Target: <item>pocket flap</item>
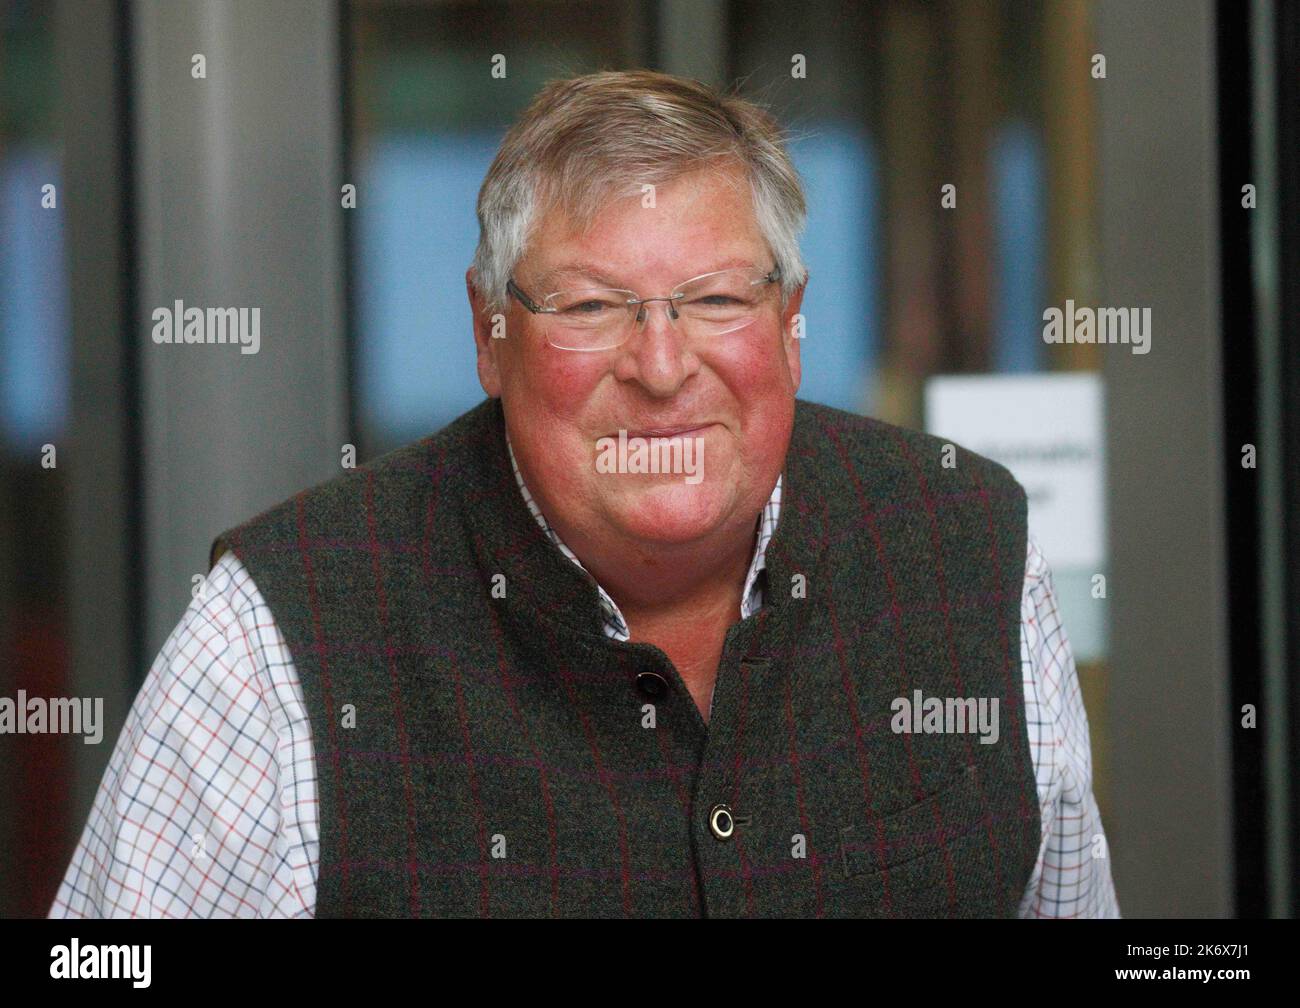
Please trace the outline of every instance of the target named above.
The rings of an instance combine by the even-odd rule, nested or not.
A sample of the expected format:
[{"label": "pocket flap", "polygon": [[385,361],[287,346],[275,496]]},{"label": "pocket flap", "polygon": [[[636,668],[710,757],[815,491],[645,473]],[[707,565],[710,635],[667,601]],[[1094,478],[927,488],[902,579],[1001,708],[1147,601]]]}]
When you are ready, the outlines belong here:
[{"label": "pocket flap", "polygon": [[974,766],[967,766],[918,803],[888,814],[874,822],[852,825],[841,830],[841,849],[845,876],[850,877],[894,868],[939,850],[953,840],[983,827],[983,810]]}]

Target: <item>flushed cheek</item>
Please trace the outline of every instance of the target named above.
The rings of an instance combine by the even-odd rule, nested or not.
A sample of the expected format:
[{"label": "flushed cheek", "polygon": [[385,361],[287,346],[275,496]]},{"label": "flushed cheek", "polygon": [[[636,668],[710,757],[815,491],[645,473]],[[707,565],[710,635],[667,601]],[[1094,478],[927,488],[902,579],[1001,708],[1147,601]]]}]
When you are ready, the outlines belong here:
[{"label": "flushed cheek", "polygon": [[592,355],[569,353],[547,354],[543,352],[526,362],[520,376],[521,382],[520,397],[536,404],[537,412],[576,422],[590,411],[590,400],[597,394],[602,376],[607,369]]},{"label": "flushed cheek", "polygon": [[722,337],[721,342],[711,347],[707,360],[718,368],[733,372],[743,372],[751,377],[763,377],[775,378],[785,374],[788,369],[786,349],[782,339],[780,325],[775,319],[760,328],[749,327],[731,335],[741,338]]},{"label": "flushed cheek", "polygon": [[752,356],[735,355],[716,358],[711,362],[714,371],[733,396],[744,427],[761,422],[763,414],[771,411],[774,403],[789,395],[792,385],[783,361],[771,356],[760,358]]},{"label": "flushed cheek", "polygon": [[794,395],[791,383],[780,369],[766,369],[752,375],[743,388],[740,400],[740,411],[743,434],[743,451],[751,466],[759,470],[765,469],[776,456],[783,456],[793,423],[794,409]]}]

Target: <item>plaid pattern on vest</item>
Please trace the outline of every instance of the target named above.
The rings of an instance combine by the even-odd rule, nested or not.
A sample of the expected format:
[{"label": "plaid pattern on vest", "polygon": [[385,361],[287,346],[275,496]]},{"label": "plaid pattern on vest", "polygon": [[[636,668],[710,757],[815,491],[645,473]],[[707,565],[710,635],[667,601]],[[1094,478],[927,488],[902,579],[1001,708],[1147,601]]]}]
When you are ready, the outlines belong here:
[{"label": "plaid pattern on vest", "polygon": [[[1003,467],[958,447],[955,467],[943,466],[941,440],[801,400],[786,461],[783,513],[766,555],[766,605],[727,632],[708,726],[665,653],[651,644],[607,639],[594,580],[560,553],[527,511],[510,468],[499,400],[488,399],[440,431],[285,501],[222,535],[258,584],[293,655],[311,719],[321,809],[318,916],[1014,916],[1035,862],[1041,829],[1021,693],[1019,616],[1027,533],[1025,493]],[[927,697],[998,699],[1000,733],[992,745],[972,733],[895,733],[894,700]],[[714,837],[709,812],[722,803],[737,819],[729,839]],[[668,683],[660,695],[643,695],[637,676],[651,670]]]}]

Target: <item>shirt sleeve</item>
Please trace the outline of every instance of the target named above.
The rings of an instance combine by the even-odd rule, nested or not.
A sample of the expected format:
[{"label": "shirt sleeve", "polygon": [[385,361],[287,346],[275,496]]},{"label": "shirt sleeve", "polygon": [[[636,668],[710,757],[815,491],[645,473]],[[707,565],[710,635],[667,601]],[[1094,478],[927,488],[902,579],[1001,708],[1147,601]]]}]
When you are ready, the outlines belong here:
[{"label": "shirt sleeve", "polygon": [[1110,869],[1110,854],[1092,788],[1089,729],[1072,651],[1059,614],[1050,570],[1036,541],[1029,537],[1021,611],[1021,652],[1027,723],[1041,812],[1041,840],[1038,858],[1018,911],[1021,918],[1120,917]]},{"label": "shirt sleeve", "polygon": [[312,917],[314,910],[318,844],[316,779],[306,710],[289,652],[253,580],[234,555],[227,552],[213,568],[157,656],[131,708],[96,795],[92,810],[50,912],[51,918],[152,917]]}]

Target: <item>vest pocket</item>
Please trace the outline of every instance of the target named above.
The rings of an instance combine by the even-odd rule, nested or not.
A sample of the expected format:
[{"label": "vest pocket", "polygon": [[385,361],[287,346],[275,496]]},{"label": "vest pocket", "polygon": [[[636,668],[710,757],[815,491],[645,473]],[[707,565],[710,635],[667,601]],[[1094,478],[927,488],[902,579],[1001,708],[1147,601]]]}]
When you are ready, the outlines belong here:
[{"label": "vest pocket", "polygon": [[987,891],[997,886],[975,768],[969,765],[919,802],[876,820],[847,827],[840,831],[841,878],[832,885],[832,914],[916,917],[963,916],[984,904]]}]

